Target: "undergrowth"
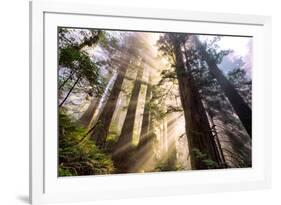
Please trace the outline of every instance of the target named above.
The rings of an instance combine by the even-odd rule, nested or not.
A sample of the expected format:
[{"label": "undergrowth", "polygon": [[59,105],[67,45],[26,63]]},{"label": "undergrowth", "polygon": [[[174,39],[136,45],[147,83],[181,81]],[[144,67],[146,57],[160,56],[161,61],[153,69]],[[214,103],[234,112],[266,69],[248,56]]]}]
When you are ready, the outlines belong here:
[{"label": "undergrowth", "polygon": [[60,111],[59,118],[59,167],[58,171],[60,176],[71,176],[92,175],[109,174],[114,173],[115,168],[112,161],[110,156],[99,149],[97,147],[91,139],[87,135],[86,137],[87,130],[83,128],[77,123],[73,122],[67,115]]}]

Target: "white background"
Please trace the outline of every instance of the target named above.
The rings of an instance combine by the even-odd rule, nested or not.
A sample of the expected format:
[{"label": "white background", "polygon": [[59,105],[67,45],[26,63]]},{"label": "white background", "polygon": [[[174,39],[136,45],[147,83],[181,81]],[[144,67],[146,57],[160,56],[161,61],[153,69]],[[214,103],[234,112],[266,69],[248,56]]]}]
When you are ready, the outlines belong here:
[{"label": "white background", "polygon": [[[0,204],[9,205],[26,204],[28,199],[28,94],[28,25],[28,1],[24,0],[12,0],[1,2],[0,20],[1,24],[0,41],[0,66],[0,111],[1,127],[0,134]],[[281,71],[279,60],[281,54],[278,46],[281,46],[281,16],[280,7],[278,1],[262,0],[234,0],[230,1],[222,0],[155,0],[105,0],[101,1],[91,0],[91,2],[108,5],[161,8],[172,9],[181,9],[203,11],[226,12],[246,14],[252,14],[271,15],[273,23],[273,101],[273,148],[272,152],[273,158],[273,188],[270,190],[250,191],[246,192],[226,193],[206,194],[171,197],[136,199],[82,203],[80,204],[101,204],[106,205],[113,204],[117,205],[146,204],[189,204],[193,203],[197,205],[204,204],[226,204],[230,205],[235,204],[280,204],[281,200],[280,196],[281,190],[281,159],[281,139],[279,127],[280,105],[280,77]]]}]

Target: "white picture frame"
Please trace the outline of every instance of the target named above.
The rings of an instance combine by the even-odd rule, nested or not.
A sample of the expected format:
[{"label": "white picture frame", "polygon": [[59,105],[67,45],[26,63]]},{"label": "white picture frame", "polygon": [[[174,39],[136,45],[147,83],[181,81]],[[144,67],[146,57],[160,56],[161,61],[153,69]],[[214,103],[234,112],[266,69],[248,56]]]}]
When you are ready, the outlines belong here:
[{"label": "white picture frame", "polygon": [[[30,203],[39,204],[54,202],[68,202],[109,199],[170,195],[227,191],[235,191],[264,188],[269,188],[271,184],[271,109],[271,87],[271,17],[262,16],[198,12],[179,10],[168,10],[145,8],[110,7],[90,4],[35,1],[30,3],[30,119]],[[116,29],[155,31],[175,31],[199,33],[211,33],[233,35],[251,35],[255,40],[253,46],[254,51],[253,76],[253,167],[248,169],[241,169],[205,171],[140,174],[131,174],[104,176],[70,177],[62,179],[57,177],[57,165],[56,161],[57,153],[56,118],[56,102],[56,85],[56,38],[57,26],[102,27]]]}]

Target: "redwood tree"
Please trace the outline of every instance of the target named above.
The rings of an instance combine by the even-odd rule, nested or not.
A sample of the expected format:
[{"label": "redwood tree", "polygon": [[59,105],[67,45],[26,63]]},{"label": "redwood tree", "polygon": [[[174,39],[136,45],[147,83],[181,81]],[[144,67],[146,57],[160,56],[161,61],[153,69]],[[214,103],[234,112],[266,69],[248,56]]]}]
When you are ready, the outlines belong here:
[{"label": "redwood tree", "polygon": [[184,45],[185,47],[186,36],[181,34],[172,34],[167,34],[159,40],[160,45],[160,49],[170,55],[174,63],[175,70],[179,86],[179,90],[181,102],[184,111],[185,123],[186,134],[188,142],[189,149],[191,161],[191,165],[192,169],[197,169],[218,168],[219,163],[220,161],[218,153],[205,110],[191,72],[191,66],[192,62],[189,61],[189,57],[185,56],[185,61],[184,63],[183,51]]},{"label": "redwood tree", "polygon": [[203,58],[207,63],[210,71],[216,78],[222,89],[230,102],[232,106],[242,123],[244,127],[248,133],[251,139],[252,135],[252,113],[251,109],[248,105],[243,99],[233,86],[224,75],[217,65],[217,61],[216,57],[209,54],[199,40],[197,36],[194,35],[193,38],[197,48],[200,52]]}]

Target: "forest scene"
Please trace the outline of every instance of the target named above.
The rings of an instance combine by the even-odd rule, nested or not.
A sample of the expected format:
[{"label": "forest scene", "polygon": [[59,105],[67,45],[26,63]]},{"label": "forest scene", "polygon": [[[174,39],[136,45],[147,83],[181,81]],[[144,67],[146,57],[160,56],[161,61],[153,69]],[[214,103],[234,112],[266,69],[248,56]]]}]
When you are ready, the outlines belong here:
[{"label": "forest scene", "polygon": [[58,86],[58,176],[73,176],[176,171],[240,168],[250,168],[252,164],[252,37],[199,34],[126,31],[58,27]]}]

